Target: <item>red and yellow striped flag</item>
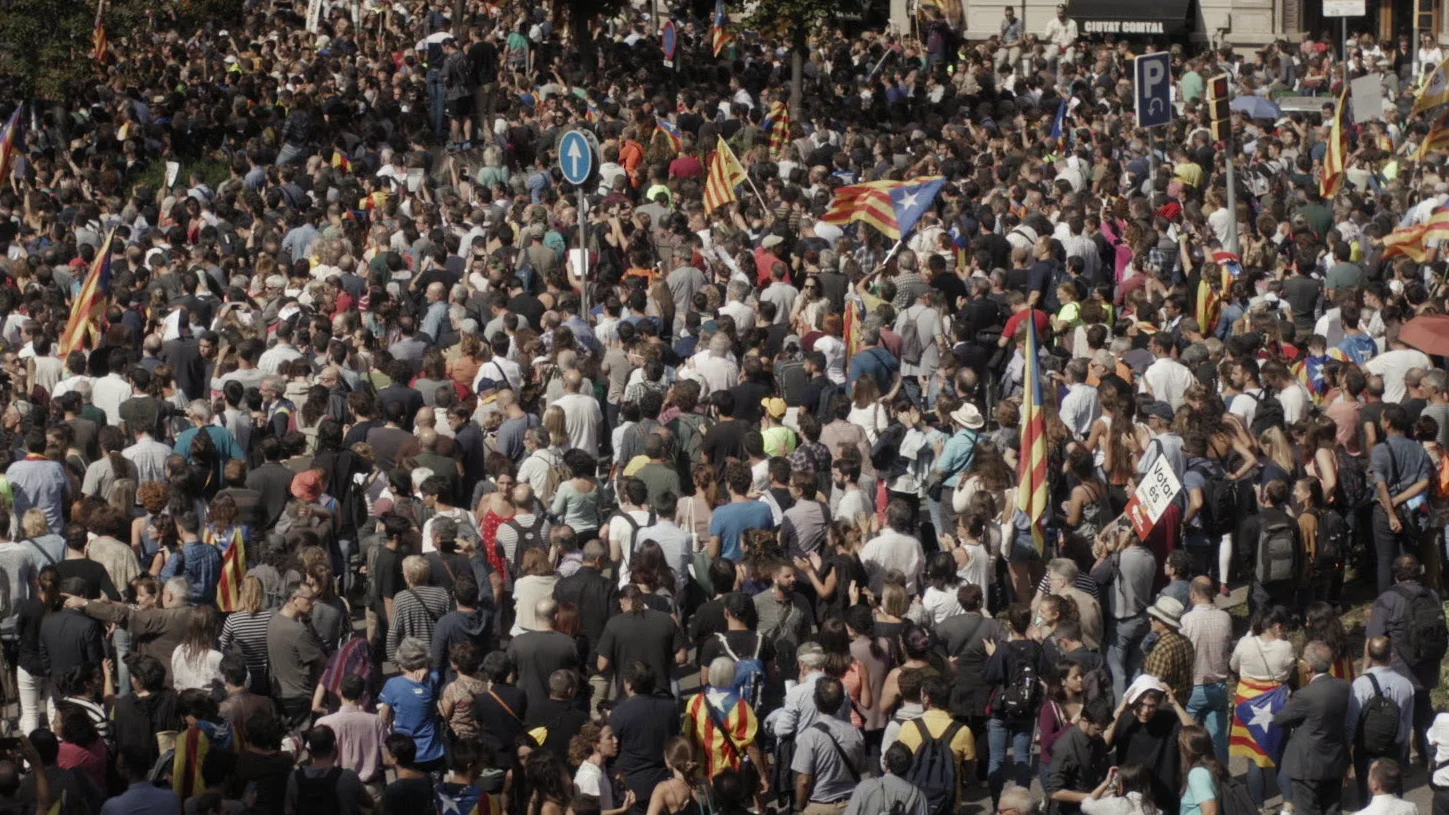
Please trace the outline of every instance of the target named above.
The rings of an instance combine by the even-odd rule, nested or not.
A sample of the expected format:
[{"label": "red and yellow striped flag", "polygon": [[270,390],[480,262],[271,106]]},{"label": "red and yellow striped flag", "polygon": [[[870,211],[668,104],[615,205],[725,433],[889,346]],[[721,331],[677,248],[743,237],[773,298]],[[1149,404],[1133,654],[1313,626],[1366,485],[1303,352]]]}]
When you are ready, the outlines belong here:
[{"label": "red and yellow striped flag", "polygon": [[1048,462],[1044,398],[1039,359],[1039,341],[1034,320],[1024,320],[1027,332],[1025,349],[1024,392],[1021,416],[1019,468],[1020,474],[1017,497],[1017,508],[1026,514],[1031,524],[1033,539],[1038,553],[1043,552],[1045,544],[1043,521],[1048,509],[1049,495],[1047,472]]},{"label": "red and yellow striped flag", "polygon": [[223,554],[221,570],[216,593],[216,604],[219,611],[226,612],[233,612],[241,610],[242,604],[241,597],[243,581],[247,573],[247,563],[245,545],[245,537],[239,525],[233,533],[229,546]]},{"label": "red and yellow striped flag", "polygon": [[100,247],[85,281],[74,302],[60,341],[60,349],[62,356],[82,347],[86,339],[99,333],[98,324],[108,302],[111,284],[111,250],[115,233],[112,229]]},{"label": "red and yellow striped flag", "polygon": [[712,212],[720,207],[738,200],[735,191],[736,185],[746,182],[746,174],[743,168],[723,137],[719,137],[716,150],[710,160],[704,194],[704,201],[706,212]]},{"label": "red and yellow striped flag", "polygon": [[350,172],[352,164],[349,157],[343,151],[334,149],[331,162],[332,167],[343,170],[345,172]]},{"label": "red and yellow striped flag", "polygon": [[711,38],[712,52],[715,57],[719,56],[722,50],[734,41],[735,37],[728,29],[728,19],[723,0],[716,0],[715,14],[711,31]]},{"label": "red and yellow striped flag", "polygon": [[905,186],[906,182],[885,180],[845,186],[836,190],[835,198],[822,218],[824,222],[842,226],[854,221],[861,221],[874,227],[891,239],[899,239],[900,233],[895,210],[890,198],[890,191],[898,187]]},{"label": "red and yellow striped flag", "polygon": [[1203,334],[1209,336],[1214,335],[1221,311],[1221,297],[1214,289],[1206,276],[1199,280],[1196,300],[1195,317]]},{"label": "red and yellow striped flag", "polygon": [[1425,262],[1430,252],[1425,245],[1425,235],[1430,225],[1426,222],[1416,225],[1397,229],[1383,238],[1384,249],[1382,259],[1388,259],[1401,255],[1409,257],[1418,262]]},{"label": "red and yellow striped flag", "polygon": [[1324,160],[1320,191],[1323,198],[1331,200],[1336,197],[1344,181],[1346,166],[1346,135],[1344,131],[1344,118],[1349,86],[1346,82],[1337,101],[1326,154]]},{"label": "red and yellow striped flag", "polygon": [[774,102],[767,117],[769,136],[769,149],[772,154],[777,154],[783,151],[790,140],[791,123],[788,105],[782,102]]},{"label": "red and yellow striped flag", "polygon": [[204,791],[207,787],[203,774],[203,767],[210,745],[210,739],[198,726],[193,725],[178,737],[176,744],[173,765],[172,788],[183,801]]},{"label": "red and yellow striped flag", "polygon": [[18,150],[21,112],[24,104],[17,106],[13,112],[0,135],[0,183],[6,182],[10,178],[13,161]]},{"label": "red and yellow striped flag", "polygon": [[108,45],[108,39],[104,23],[98,21],[93,36],[93,57],[97,62],[104,63],[106,57]]},{"label": "red and yellow striped flag", "polygon": [[1446,110],[1436,121],[1420,146],[1416,154],[1416,161],[1422,161],[1430,152],[1449,149],[1449,110]]}]

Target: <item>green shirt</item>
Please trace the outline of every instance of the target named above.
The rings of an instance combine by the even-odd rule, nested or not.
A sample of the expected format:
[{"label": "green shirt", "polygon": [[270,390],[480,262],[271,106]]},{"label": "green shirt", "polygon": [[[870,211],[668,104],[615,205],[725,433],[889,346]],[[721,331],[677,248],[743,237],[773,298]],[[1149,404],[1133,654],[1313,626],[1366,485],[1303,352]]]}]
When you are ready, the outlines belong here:
[{"label": "green shirt", "polygon": [[1205,90],[1205,80],[1196,70],[1184,73],[1179,83],[1183,101],[1188,102],[1202,97]]},{"label": "green shirt", "polygon": [[1299,214],[1303,215],[1312,229],[1320,236],[1325,236],[1333,226],[1333,217],[1330,209],[1322,204],[1310,203],[1303,206],[1298,210]]},{"label": "green shirt", "polygon": [[1357,287],[1362,285],[1364,281],[1364,273],[1360,266],[1351,262],[1338,262],[1329,268],[1325,277],[1325,287],[1330,290],[1341,290],[1351,286]]}]

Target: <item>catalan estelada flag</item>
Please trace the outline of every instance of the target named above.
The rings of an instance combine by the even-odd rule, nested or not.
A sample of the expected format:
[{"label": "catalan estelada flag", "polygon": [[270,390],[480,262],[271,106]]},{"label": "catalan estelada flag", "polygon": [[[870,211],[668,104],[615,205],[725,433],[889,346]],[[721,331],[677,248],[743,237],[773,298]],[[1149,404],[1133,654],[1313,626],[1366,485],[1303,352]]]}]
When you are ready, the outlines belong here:
[{"label": "catalan estelada flag", "polygon": [[714,56],[718,57],[723,50],[734,41],[735,37],[728,29],[728,17],[726,13],[723,0],[716,0],[715,10],[711,32],[712,51]]},{"label": "catalan estelada flag", "polygon": [[199,726],[193,725],[177,738],[173,763],[172,788],[183,801],[206,790],[207,786],[203,774],[203,765],[210,748],[210,739]]},{"label": "catalan estelada flag", "polygon": [[447,815],[502,815],[501,795],[483,792],[476,784],[463,784],[444,782],[435,787],[435,801],[438,813],[447,813]]},{"label": "catalan estelada flag", "polygon": [[108,39],[104,23],[98,21],[93,36],[93,57],[97,62],[104,63],[106,57],[108,45]]},{"label": "catalan estelada flag", "polygon": [[683,146],[682,133],[674,123],[662,117],[656,117],[656,133],[663,134],[669,142],[671,147],[676,154],[682,152]]},{"label": "catalan estelada flag", "polygon": [[1016,507],[1025,514],[1030,523],[1034,543],[1038,553],[1043,553],[1045,542],[1043,519],[1047,512],[1049,500],[1048,475],[1048,457],[1044,400],[1039,357],[1039,341],[1034,320],[1024,320],[1027,332],[1024,350],[1025,362],[1023,377],[1024,391],[1021,416],[1019,468],[1020,472]]},{"label": "catalan estelada flag", "polygon": [[719,137],[716,150],[710,160],[704,194],[704,201],[706,212],[712,212],[719,207],[738,200],[735,191],[736,185],[746,182],[746,173],[735,155],[723,137]]},{"label": "catalan estelada flag", "polygon": [[1278,764],[1286,738],[1283,729],[1272,724],[1272,718],[1288,702],[1289,692],[1286,685],[1243,678],[1239,679],[1233,707],[1233,717],[1230,735],[1230,756],[1242,756],[1260,767],[1273,767]]},{"label": "catalan estelada flag", "polygon": [[98,334],[99,319],[104,312],[109,297],[112,277],[111,268],[111,250],[115,233],[113,229],[99,248],[86,279],[72,305],[72,309],[61,337],[60,348],[62,356],[68,355],[71,351],[81,349],[86,339],[94,334]]},{"label": "catalan estelada flag", "polygon": [[1449,240],[1449,207],[1442,206],[1431,214],[1424,224],[1426,228],[1423,234],[1423,239],[1427,254],[1429,241],[1441,241]]},{"label": "catalan estelada flag", "polygon": [[334,149],[332,155],[331,166],[346,172],[350,172],[352,164],[350,159],[343,151]]},{"label": "catalan estelada flag", "polygon": [[0,131],[0,184],[8,181],[19,141],[20,117],[23,105],[18,105],[2,131]]},{"label": "catalan estelada flag", "polygon": [[[242,583],[247,573],[245,538],[242,527],[236,526],[222,554],[222,565],[216,593],[216,605],[218,610],[227,613],[241,610]],[[225,541],[214,540],[209,542],[219,547]]]},{"label": "catalan estelada flag", "polygon": [[1323,171],[1320,186],[1320,191],[1323,197],[1330,200],[1335,198],[1342,186],[1345,177],[1347,148],[1344,127],[1345,111],[1349,87],[1346,83],[1340,94],[1336,105],[1326,154],[1324,158]]},{"label": "catalan estelada flag", "polygon": [[684,723],[685,734],[692,742],[702,745],[707,775],[714,776],[727,770],[739,770],[745,757],[736,752],[734,745],[752,743],[758,731],[759,719],[748,703],[732,691],[707,690],[693,696],[687,705]]},{"label": "catalan estelada flag", "polygon": [[891,181],[876,181],[842,187],[838,189],[830,207],[822,218],[825,222],[840,225],[857,221],[869,224],[890,238],[898,240],[910,231],[935,200],[945,182],[943,177],[917,178],[909,182]]}]

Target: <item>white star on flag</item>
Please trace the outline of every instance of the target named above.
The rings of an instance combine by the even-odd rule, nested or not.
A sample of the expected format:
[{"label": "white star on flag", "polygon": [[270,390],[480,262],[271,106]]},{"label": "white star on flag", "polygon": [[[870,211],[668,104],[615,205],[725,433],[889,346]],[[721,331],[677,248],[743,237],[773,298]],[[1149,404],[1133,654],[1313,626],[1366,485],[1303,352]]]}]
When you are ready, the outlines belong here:
[{"label": "white star on flag", "polygon": [[914,191],[902,196],[900,204],[902,208],[907,210],[915,208],[918,204],[918,192]]},{"label": "white star on flag", "polygon": [[461,815],[456,798],[443,794],[438,796],[442,802],[442,806],[441,811],[442,815],[446,815],[450,812],[456,815]]},{"label": "white star on flag", "polygon": [[1272,725],[1273,714],[1271,710],[1271,704],[1266,703],[1259,705],[1249,706],[1253,713],[1252,718],[1248,724],[1249,727],[1257,727],[1265,730]]}]

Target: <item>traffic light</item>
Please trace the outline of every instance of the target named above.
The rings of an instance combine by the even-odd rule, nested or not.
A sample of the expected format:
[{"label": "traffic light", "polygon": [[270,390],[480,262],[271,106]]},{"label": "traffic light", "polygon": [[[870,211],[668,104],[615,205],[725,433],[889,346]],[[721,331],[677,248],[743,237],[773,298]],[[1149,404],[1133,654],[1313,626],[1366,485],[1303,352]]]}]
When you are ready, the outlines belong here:
[{"label": "traffic light", "polygon": [[1225,73],[1209,79],[1207,85],[1207,99],[1210,127],[1213,141],[1220,142],[1228,140],[1231,134],[1229,87],[1229,77]]}]

